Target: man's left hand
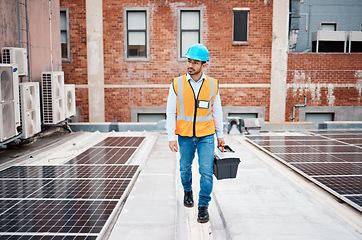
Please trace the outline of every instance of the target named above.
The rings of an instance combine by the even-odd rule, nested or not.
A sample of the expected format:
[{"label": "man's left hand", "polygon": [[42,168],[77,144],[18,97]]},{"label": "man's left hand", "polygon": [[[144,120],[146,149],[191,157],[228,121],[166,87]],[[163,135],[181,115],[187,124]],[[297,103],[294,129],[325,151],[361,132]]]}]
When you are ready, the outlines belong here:
[{"label": "man's left hand", "polygon": [[221,147],[225,145],[225,141],[224,138],[217,138],[218,146],[219,147]]}]

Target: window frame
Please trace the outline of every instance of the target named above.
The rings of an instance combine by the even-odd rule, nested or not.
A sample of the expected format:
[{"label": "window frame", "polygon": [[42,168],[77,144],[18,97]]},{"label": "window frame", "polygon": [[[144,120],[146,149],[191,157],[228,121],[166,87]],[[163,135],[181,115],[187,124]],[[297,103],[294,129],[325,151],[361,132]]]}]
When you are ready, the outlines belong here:
[{"label": "window frame", "polygon": [[[249,32],[250,24],[250,8],[244,7],[240,7],[242,8],[233,8],[232,25],[232,44],[235,45],[249,45],[249,36],[250,30]],[[235,27],[234,23],[235,19],[235,12],[247,12],[247,31],[246,35],[247,39],[246,41],[235,41],[234,38]]]},{"label": "window frame", "polygon": [[[60,38],[62,31],[66,31],[67,39],[67,57],[65,58],[62,57],[62,50],[61,53],[60,51],[61,55],[62,62],[69,62],[71,61],[70,52],[70,39],[69,22],[69,9],[67,8],[61,8],[60,7],[59,12],[61,16],[61,12],[65,12],[66,18],[66,30],[62,30],[60,25]],[[62,44],[61,39],[60,40],[60,45]]]},{"label": "window frame", "polygon": [[[150,35],[150,22],[149,9],[147,6],[146,8],[140,7],[132,7],[130,8],[124,8],[124,14],[123,12],[124,20],[123,24],[124,26],[124,61],[136,61],[134,62],[150,61],[150,47],[149,43]],[[132,56],[128,57],[128,38],[129,34],[128,25],[128,12],[145,12],[146,14],[146,24],[145,22],[146,27],[145,31],[146,41],[146,48],[145,46],[146,56],[144,57],[134,57]]]},{"label": "window frame", "polygon": [[323,30],[322,28],[323,24],[325,26],[334,26],[334,30],[332,31],[337,31],[338,27],[338,26],[337,22],[321,22],[320,25],[320,30],[325,31],[327,30]]},{"label": "window frame", "polygon": [[[182,33],[183,31],[181,28],[182,18],[181,20],[182,12],[199,12],[199,31],[198,29],[199,35],[199,43],[203,44],[203,9],[201,8],[179,8],[178,11],[178,26],[177,24],[178,32],[178,36],[177,53],[177,57],[178,61],[184,62],[187,61],[187,58],[181,56],[182,46]],[[195,30],[184,30],[185,31],[197,31]]]}]

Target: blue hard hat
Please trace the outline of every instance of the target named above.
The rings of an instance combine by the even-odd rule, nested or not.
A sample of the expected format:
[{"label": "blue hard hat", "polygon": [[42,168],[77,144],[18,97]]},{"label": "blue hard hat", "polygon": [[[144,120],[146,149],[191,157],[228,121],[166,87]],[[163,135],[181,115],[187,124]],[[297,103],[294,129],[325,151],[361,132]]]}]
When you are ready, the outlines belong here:
[{"label": "blue hard hat", "polygon": [[203,61],[209,61],[209,52],[205,45],[201,44],[197,43],[199,44],[195,44],[190,47],[185,55],[185,57],[196,60]]}]

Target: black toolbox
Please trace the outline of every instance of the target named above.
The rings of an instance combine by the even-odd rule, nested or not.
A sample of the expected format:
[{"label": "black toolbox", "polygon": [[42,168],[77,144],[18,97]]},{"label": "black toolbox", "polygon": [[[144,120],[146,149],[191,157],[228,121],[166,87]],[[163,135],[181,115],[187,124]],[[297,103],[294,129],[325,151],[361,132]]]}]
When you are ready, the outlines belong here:
[{"label": "black toolbox", "polygon": [[239,159],[231,148],[227,145],[225,145],[223,150],[221,146],[215,149],[213,170],[214,168],[214,174],[218,180],[223,179],[232,178],[236,178],[238,166],[239,162],[240,164],[240,159]]}]

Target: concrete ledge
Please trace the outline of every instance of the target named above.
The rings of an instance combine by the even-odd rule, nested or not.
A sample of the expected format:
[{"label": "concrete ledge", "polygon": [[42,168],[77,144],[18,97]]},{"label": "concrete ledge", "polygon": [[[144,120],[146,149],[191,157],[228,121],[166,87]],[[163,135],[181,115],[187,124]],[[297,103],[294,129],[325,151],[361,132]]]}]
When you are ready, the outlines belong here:
[{"label": "concrete ledge", "polygon": [[70,127],[72,131],[82,131],[93,132],[97,131],[102,132],[109,132],[113,131],[117,132],[136,131],[161,131],[165,130],[166,122],[167,121],[163,120],[156,123],[147,123],[131,122],[113,123],[115,122],[93,123],[89,123],[85,122],[79,123],[69,123],[69,127]]},{"label": "concrete ledge", "polygon": [[[109,132],[113,131],[117,132],[136,131],[166,131],[166,119],[155,123],[133,122],[111,123],[112,122],[96,123],[89,123],[85,122],[81,123],[68,123],[71,130],[75,132],[80,131],[93,132],[97,131],[102,132]],[[335,121],[333,122],[314,123],[304,122],[283,122],[279,123],[275,122],[266,122],[264,126],[261,127],[261,131],[295,131],[312,130],[341,129],[362,129],[362,121]],[[224,130],[228,129],[227,128],[227,123],[224,123]]]}]

